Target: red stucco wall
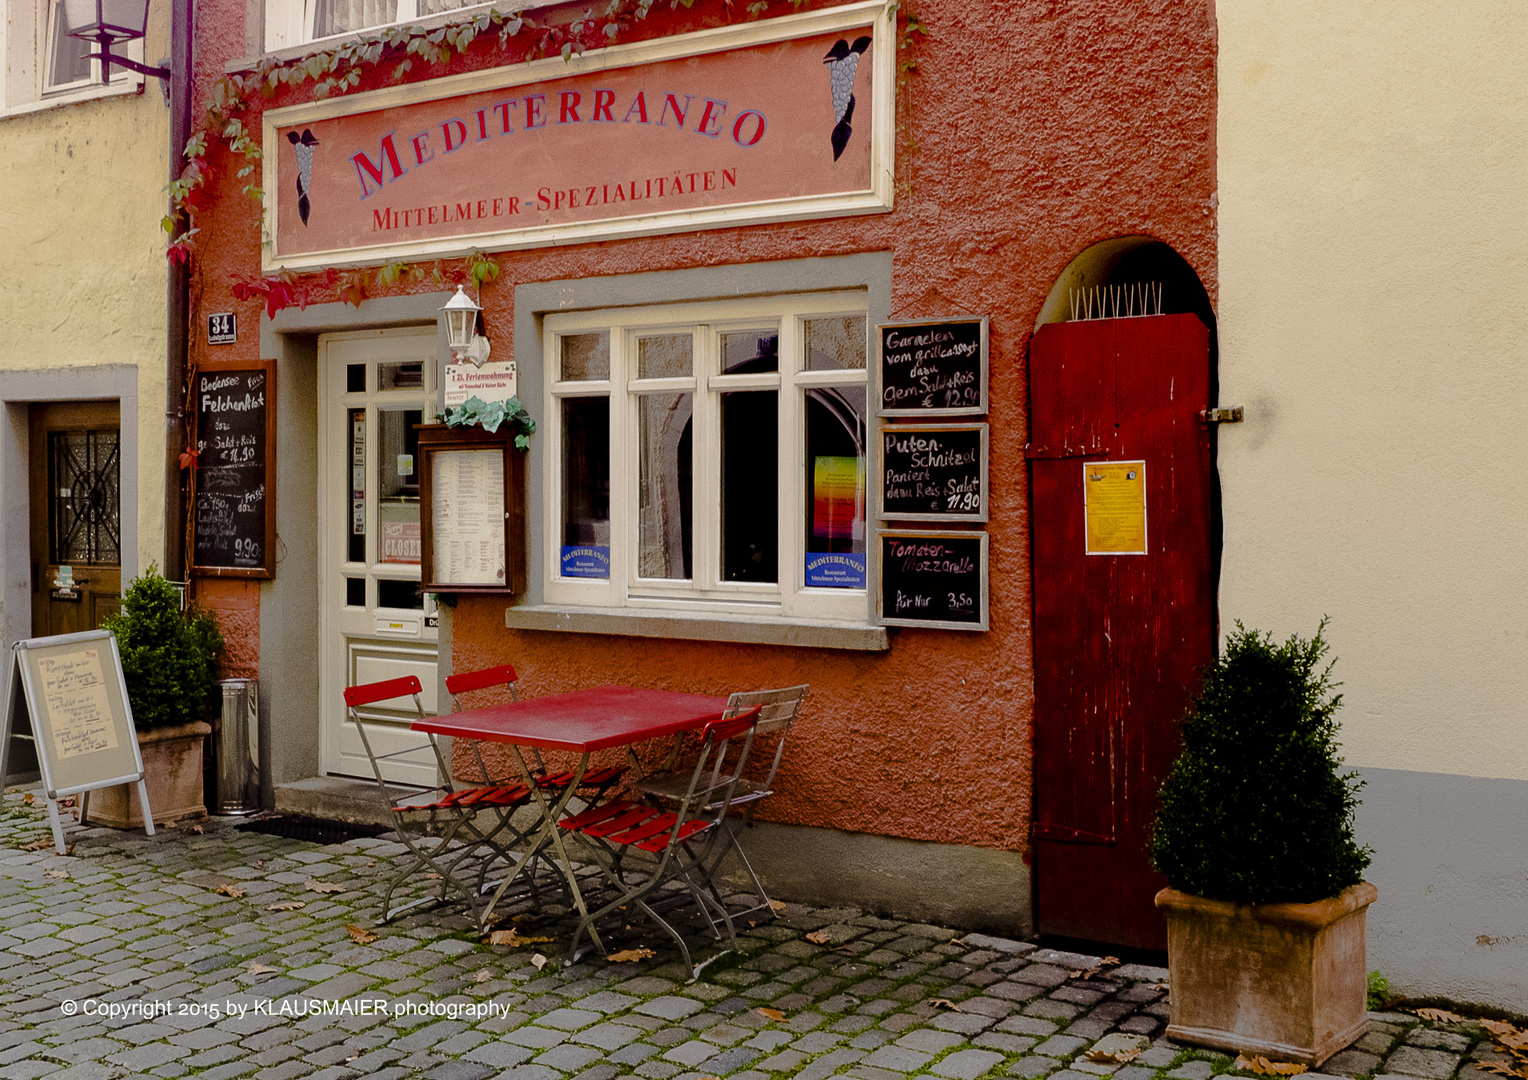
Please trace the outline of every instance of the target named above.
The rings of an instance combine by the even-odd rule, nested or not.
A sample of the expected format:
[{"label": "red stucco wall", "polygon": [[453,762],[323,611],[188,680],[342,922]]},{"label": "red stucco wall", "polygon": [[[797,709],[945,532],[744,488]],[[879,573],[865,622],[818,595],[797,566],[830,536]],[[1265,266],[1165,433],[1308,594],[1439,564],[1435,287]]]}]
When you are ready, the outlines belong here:
[{"label": "red stucco wall", "polygon": [[[909,319],[963,313],[991,316],[991,631],[979,634],[902,629],[884,655],[506,631],[501,600],[463,598],[453,614],[454,664],[460,670],[508,660],[520,668],[523,692],[536,695],[615,681],[709,693],[809,681],[813,690],[784,762],[779,795],[765,815],[782,821],[1028,851],[1032,693],[1028,571],[1025,361],[1028,337],[1048,290],[1068,261],[1089,244],[1114,236],[1146,233],[1167,242],[1190,263],[1215,298],[1215,33],[1211,0],[1031,0],[1003,5],[974,0],[905,4],[928,31],[908,37],[901,59],[910,65],[898,95],[897,206],[890,214],[659,237],[499,255],[502,277],[482,289],[486,329],[499,355],[513,342],[513,285],[523,282],[873,251],[894,255],[892,317]],[[224,156],[217,159],[222,171],[198,244],[195,274],[201,311],[237,310],[243,326],[258,326],[259,306],[232,299],[229,274],[258,274],[260,224]],[[242,51],[243,0],[207,0],[200,7],[200,67],[207,78]],[[629,39],[716,24],[728,17],[720,0],[677,15],[661,9]],[[509,61],[485,45],[440,74]],[[217,354],[218,359],[256,360],[256,334]],[[284,91],[273,104],[300,100]]]}]

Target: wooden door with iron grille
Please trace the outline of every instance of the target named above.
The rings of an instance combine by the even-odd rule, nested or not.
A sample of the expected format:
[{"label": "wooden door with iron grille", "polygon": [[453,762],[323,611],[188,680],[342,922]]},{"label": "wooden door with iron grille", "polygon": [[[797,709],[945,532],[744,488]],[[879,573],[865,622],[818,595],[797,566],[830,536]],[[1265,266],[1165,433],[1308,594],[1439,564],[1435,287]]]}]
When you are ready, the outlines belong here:
[{"label": "wooden door with iron grille", "polygon": [[[100,628],[102,620],[119,609],[121,596],[120,411],[117,401],[38,404],[31,407],[29,445],[29,491],[32,582],[32,636],[49,636]],[[60,572],[66,566],[70,572],[67,585]]]},{"label": "wooden door with iron grille", "polygon": [[[1037,332],[1030,347],[1031,471],[1034,621],[1037,916],[1040,932],[1147,949],[1165,949],[1165,927],[1152,902],[1164,881],[1148,864],[1149,831],[1159,788],[1180,748],[1178,724],[1217,643],[1214,435],[1199,413],[1213,405],[1209,333],[1197,316],[1184,314],[1047,324]],[[1085,486],[1137,474],[1144,476],[1143,554],[1089,554],[1106,522],[1099,516],[1089,544]],[[1094,514],[1104,513],[1105,499],[1096,496]]]}]

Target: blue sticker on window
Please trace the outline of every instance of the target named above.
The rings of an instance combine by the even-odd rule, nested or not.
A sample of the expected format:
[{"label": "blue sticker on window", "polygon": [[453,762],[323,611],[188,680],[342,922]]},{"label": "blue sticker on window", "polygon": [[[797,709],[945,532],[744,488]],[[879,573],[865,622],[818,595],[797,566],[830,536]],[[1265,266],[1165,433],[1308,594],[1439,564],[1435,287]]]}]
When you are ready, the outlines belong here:
[{"label": "blue sticker on window", "polygon": [[864,589],[866,581],[866,555],[862,553],[808,553],[805,557],[805,586],[810,587],[851,588]]},{"label": "blue sticker on window", "polygon": [[609,579],[610,573],[609,547],[601,546],[562,546],[561,551],[561,576],[565,578],[584,578]]}]

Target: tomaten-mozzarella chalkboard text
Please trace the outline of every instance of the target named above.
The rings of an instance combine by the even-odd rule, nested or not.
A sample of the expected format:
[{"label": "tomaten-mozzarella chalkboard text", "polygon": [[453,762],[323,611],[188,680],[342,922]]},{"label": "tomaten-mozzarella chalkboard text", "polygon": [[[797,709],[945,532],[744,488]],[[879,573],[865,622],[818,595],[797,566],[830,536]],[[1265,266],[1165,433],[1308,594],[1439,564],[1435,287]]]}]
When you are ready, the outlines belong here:
[{"label": "tomaten-mozzarella chalkboard text", "polygon": [[193,540],[193,570],[213,576],[272,577],[275,513],[267,494],[273,489],[275,437],[274,364],[267,363],[255,368],[199,370],[195,375],[195,466]]},{"label": "tomaten-mozzarella chalkboard text", "polygon": [[988,629],[987,601],[988,583],[987,534],[977,532],[892,531],[881,531],[880,586],[878,590],[879,619],[882,624],[984,631]]},{"label": "tomaten-mozzarella chalkboard text", "polygon": [[981,415],[987,411],[988,353],[987,318],[968,317],[879,324],[877,338],[881,394],[878,415],[907,417]]},{"label": "tomaten-mozzarella chalkboard text", "polygon": [[902,520],[954,520],[985,522],[987,518],[988,425],[957,425],[887,426],[881,429],[882,449],[881,517]]}]

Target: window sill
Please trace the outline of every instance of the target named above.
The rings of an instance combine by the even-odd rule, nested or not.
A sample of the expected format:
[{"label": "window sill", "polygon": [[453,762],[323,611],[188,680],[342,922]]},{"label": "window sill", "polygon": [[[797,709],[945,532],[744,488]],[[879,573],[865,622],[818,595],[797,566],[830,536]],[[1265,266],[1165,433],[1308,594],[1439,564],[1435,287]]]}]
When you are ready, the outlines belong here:
[{"label": "window sill", "polygon": [[890,644],[887,628],[863,623],[827,620],[793,620],[738,614],[693,614],[649,611],[621,608],[588,608],[554,605],[520,606],[505,609],[505,626],[511,629],[727,642],[872,652],[888,652]]},{"label": "window sill", "polygon": [[12,117],[32,114],[60,107],[109,98],[141,95],[144,91],[144,80],[136,76],[119,82],[115,81],[104,87],[97,84],[87,88],[40,98],[36,100],[0,109],[0,120]]}]

